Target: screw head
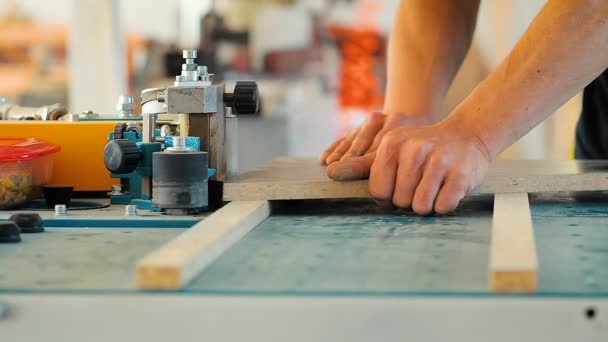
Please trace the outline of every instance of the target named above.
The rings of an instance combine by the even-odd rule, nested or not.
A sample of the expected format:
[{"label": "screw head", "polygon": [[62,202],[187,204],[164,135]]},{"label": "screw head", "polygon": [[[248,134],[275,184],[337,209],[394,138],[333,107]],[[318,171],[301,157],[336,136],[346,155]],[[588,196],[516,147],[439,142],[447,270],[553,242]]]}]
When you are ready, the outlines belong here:
[{"label": "screw head", "polygon": [[120,112],[131,112],[135,110],[134,98],[130,95],[126,95],[122,94],[124,95],[119,95],[117,104],[116,105],[116,110]]},{"label": "screw head", "polygon": [[183,58],[186,59],[196,59],[197,57],[197,50],[195,49],[184,49],[183,52]]},{"label": "screw head", "polygon": [[54,208],[55,215],[60,216],[66,216],[67,214],[67,206],[64,204],[56,204]]},{"label": "screw head", "polygon": [[122,191],[122,186],[120,185],[112,185],[112,189],[110,193],[110,195],[114,195],[116,196],[125,194]]},{"label": "screw head", "polygon": [[125,216],[137,216],[138,214],[138,210],[136,205],[126,205],[125,208]]}]

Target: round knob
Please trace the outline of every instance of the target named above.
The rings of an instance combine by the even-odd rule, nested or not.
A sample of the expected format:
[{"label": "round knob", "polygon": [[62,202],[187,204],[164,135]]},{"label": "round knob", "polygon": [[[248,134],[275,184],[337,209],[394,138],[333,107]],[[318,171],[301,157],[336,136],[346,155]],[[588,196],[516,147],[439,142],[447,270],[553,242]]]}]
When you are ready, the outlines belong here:
[{"label": "round knob", "polygon": [[236,83],[233,94],[231,107],[233,108],[233,112],[237,114],[254,114],[258,112],[259,106],[259,96],[257,83],[252,81],[242,81]]},{"label": "round knob", "polygon": [[44,221],[39,214],[35,213],[18,213],[13,215],[8,219],[13,222],[20,227],[22,233],[37,233],[44,232]]},{"label": "round knob", "polygon": [[19,225],[18,227],[14,222],[0,222],[0,243],[16,243],[21,241],[20,230]]},{"label": "round knob", "polygon": [[117,174],[126,174],[135,171],[143,155],[137,146],[135,142],[127,139],[116,139],[109,142],[106,146],[104,152],[104,160],[106,168],[111,172]]}]

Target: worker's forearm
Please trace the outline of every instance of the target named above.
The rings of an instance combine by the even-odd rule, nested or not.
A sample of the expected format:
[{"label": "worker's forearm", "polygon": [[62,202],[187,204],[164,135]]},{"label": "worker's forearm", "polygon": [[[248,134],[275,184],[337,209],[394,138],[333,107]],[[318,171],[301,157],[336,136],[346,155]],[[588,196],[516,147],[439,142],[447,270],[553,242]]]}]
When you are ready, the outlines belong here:
[{"label": "worker's forearm", "polygon": [[494,73],[488,76],[476,89],[454,112],[446,121],[462,125],[462,129],[469,129],[473,130],[487,150],[489,156],[493,158],[543,120],[607,68],[608,64],[608,1],[584,0],[551,0],[544,8],[510,54]]},{"label": "worker's forearm", "polygon": [[391,34],[388,53],[388,78],[384,109],[386,113],[402,112],[410,116],[427,116],[434,121],[439,119],[445,95],[469,48],[476,22],[479,0],[402,0],[396,18],[394,28]]}]

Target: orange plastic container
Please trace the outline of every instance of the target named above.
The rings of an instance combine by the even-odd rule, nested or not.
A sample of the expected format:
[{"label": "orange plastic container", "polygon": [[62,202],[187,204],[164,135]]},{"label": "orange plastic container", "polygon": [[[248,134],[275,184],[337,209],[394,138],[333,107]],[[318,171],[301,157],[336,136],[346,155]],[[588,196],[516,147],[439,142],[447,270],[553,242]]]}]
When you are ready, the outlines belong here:
[{"label": "orange plastic container", "polygon": [[0,138],[0,209],[11,209],[22,205],[40,196],[40,187],[48,183],[52,175],[54,154],[60,151],[61,147],[31,138]]}]

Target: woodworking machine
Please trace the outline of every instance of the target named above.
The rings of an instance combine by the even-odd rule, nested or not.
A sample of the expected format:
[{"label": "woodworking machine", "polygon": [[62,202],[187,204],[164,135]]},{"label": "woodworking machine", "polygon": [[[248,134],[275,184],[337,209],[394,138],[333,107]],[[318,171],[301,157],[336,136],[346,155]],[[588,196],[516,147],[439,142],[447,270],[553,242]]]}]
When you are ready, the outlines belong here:
[{"label": "woodworking machine", "polygon": [[[145,203],[150,200],[154,207],[168,214],[186,215],[197,213],[209,207],[216,208],[222,205],[222,185],[228,175],[236,170],[237,152],[235,142],[237,138],[236,114],[251,114],[257,112],[259,105],[258,89],[256,82],[237,82],[233,93],[224,93],[224,84],[213,84],[213,75],[208,72],[207,67],[196,65],[197,50],[183,50],[184,62],[181,75],[177,76],[173,87],[146,89],[141,92],[142,116],[141,125],[119,124],[111,135],[104,154],[106,166],[113,176],[127,180],[130,202],[142,209],[151,209]],[[158,115],[177,117],[177,128],[165,124],[157,131]],[[121,203],[123,194],[114,194],[113,198],[118,197],[114,203]]]},{"label": "woodworking machine", "polygon": [[[142,113],[137,115],[132,96],[119,96],[115,114],[109,120],[91,111],[74,115],[58,104],[36,108],[0,103],[0,126],[13,137],[31,137],[62,146],[62,151],[58,156],[52,183],[69,184],[78,192],[109,192],[112,204],[136,205],[139,209],[156,210],[175,215],[193,214],[201,211],[220,207],[223,202],[223,183],[228,176],[237,172],[237,114],[255,114],[260,106],[256,82],[237,82],[233,92],[225,92],[225,84],[213,82],[213,76],[205,65],[196,65],[197,50],[183,50],[185,62],[172,87],[147,89],[141,92]],[[106,140],[110,140],[102,151],[97,148],[100,143]],[[88,177],[74,177],[74,173],[88,175]],[[111,179],[105,169],[111,172]]]},{"label": "woodworking machine", "polygon": [[[451,215],[420,217],[409,211],[380,209],[370,197],[366,180],[344,183],[330,181],[316,160],[283,158],[236,177],[236,113],[256,112],[258,104],[257,86],[252,82],[239,83],[232,93],[224,93],[224,85],[213,83],[211,73],[194,62],[196,51],[186,50],[184,68],[172,87],[143,90],[141,116],[135,113],[132,99],[125,97],[117,104],[118,120],[102,121],[91,113],[79,115],[79,123],[66,111],[58,121],[54,110],[3,108],[2,128],[18,135],[28,134],[63,146],[54,163],[59,165],[79,162],[90,168],[74,172],[64,165],[60,180],[74,184],[77,191],[95,189],[90,198],[73,198],[70,204],[48,209],[40,199],[21,208],[0,211],[0,242],[0,273],[0,341],[170,341],[174,340],[263,341],[579,341],[608,341],[608,210],[606,204],[608,161],[503,161],[495,163],[483,183]],[[100,183],[101,176],[114,181],[112,192],[106,181]],[[220,201],[230,202],[218,209]]]}]

